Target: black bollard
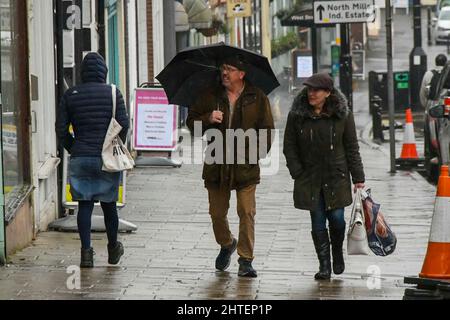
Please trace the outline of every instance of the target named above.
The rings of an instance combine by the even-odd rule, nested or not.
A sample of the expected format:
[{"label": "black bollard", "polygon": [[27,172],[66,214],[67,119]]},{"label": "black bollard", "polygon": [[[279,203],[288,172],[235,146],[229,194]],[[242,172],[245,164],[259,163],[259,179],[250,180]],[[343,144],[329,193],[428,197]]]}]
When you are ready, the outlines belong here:
[{"label": "black bollard", "polygon": [[375,95],[371,100],[371,106],[373,125],[373,140],[377,143],[381,143],[385,141],[384,139],[382,121],[382,99],[378,96]]}]

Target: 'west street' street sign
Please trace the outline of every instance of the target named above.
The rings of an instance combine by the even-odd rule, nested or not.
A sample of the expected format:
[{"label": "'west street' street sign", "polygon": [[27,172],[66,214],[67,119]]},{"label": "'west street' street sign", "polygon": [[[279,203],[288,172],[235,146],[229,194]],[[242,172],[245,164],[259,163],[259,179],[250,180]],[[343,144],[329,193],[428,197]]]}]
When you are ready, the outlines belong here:
[{"label": "'west street' street sign", "polygon": [[373,22],[375,19],[375,11],[374,0],[347,0],[343,1],[314,1],[314,24],[330,24],[353,23],[362,23]]}]

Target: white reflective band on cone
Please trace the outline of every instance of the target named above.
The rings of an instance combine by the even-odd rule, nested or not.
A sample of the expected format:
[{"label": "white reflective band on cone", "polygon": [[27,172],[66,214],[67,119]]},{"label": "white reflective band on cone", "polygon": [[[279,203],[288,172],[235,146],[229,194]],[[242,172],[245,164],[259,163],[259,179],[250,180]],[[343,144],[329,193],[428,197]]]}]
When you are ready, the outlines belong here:
[{"label": "white reflective band on cone", "polygon": [[403,143],[406,144],[413,144],[417,143],[415,141],[413,125],[412,123],[406,123],[405,128]]},{"label": "white reflective band on cone", "polygon": [[430,237],[429,241],[432,242],[450,243],[450,197],[436,197],[434,212],[432,220],[432,224],[430,233]]}]

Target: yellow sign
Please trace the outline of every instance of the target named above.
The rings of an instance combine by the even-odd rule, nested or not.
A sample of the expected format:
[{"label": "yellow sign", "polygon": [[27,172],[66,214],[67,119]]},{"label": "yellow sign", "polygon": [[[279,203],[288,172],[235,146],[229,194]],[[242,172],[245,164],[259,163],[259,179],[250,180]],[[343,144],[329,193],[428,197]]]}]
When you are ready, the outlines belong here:
[{"label": "yellow sign", "polygon": [[228,18],[232,18],[249,17],[252,15],[252,0],[227,0],[227,14]]}]

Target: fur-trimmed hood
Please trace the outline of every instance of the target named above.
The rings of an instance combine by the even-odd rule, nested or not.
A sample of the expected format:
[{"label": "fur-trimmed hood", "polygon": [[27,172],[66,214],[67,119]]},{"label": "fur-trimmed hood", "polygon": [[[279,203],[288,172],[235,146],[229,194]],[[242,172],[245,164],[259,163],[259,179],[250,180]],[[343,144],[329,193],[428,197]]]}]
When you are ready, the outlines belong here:
[{"label": "fur-trimmed hood", "polygon": [[[330,117],[335,116],[341,119],[346,118],[350,111],[348,107],[348,103],[346,98],[340,90],[335,88],[332,92],[326,103],[327,112]],[[294,101],[291,110],[291,112],[295,113],[301,117],[306,118],[315,118],[312,107],[309,103],[307,93],[307,88],[304,88],[297,96]]]}]

